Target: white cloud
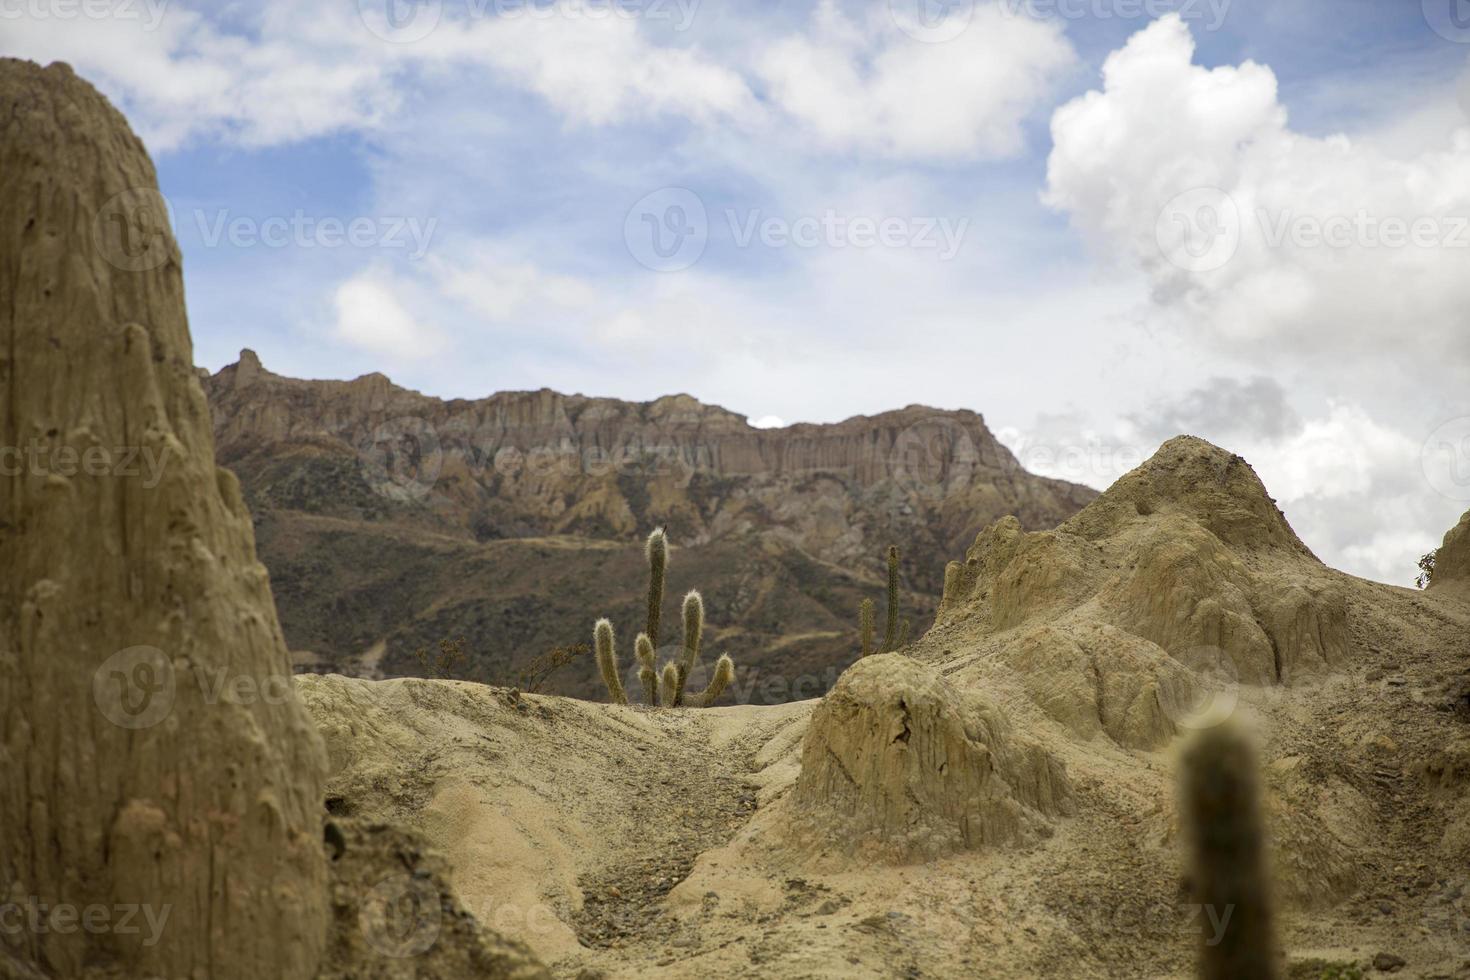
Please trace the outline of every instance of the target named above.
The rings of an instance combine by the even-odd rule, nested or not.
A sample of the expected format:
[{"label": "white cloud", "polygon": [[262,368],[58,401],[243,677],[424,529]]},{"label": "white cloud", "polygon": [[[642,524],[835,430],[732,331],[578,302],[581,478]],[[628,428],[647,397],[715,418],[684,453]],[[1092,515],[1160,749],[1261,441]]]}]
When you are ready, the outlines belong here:
[{"label": "white cloud", "polygon": [[339,285],[333,295],[335,322],[332,333],[335,338],[352,346],[392,358],[420,359],[439,353],[444,347],[443,337],[435,330],[420,323],[399,298],[397,285],[386,273],[370,268]]},{"label": "white cloud", "polygon": [[1076,55],[1057,22],[1008,15],[998,3],[977,6],[970,24],[956,37],[942,43],[921,43],[895,30],[885,11],[873,15],[860,26],[845,19],[832,0],[824,0],[807,34],[786,37],[773,43],[756,65],[774,103],[830,148],[872,151],[893,157],[973,159],[1007,157],[1023,148],[1021,122],[1041,103],[1061,74],[1075,65]]},{"label": "white cloud", "polygon": [[[259,38],[223,31],[203,15],[172,4],[151,6],[139,3],[138,17],[78,18],[27,16],[6,19],[0,52],[42,62],[65,61],[112,96],[154,151],[173,149],[199,134],[211,134],[251,147],[292,141],[338,130],[372,128],[399,105],[400,91],[387,82],[392,64],[362,56],[352,28],[362,26],[339,14],[322,14],[317,37],[297,7],[294,21],[280,13],[285,3],[263,8]],[[323,44],[322,35],[338,38]]]},{"label": "white cloud", "polygon": [[[1074,226],[1103,250],[1121,255],[1148,275],[1156,302],[1184,323],[1201,326],[1217,339],[1276,355],[1282,345],[1317,357],[1405,350],[1409,344],[1435,358],[1458,357],[1470,366],[1470,334],[1463,327],[1470,299],[1470,125],[1442,133],[1436,147],[1397,154],[1381,141],[1309,137],[1290,130],[1272,70],[1252,62],[1209,69],[1192,64],[1194,41],[1182,20],[1171,14],[1135,35],[1104,63],[1103,88],[1071,101],[1054,113],[1046,201],[1069,215]],[[1195,195],[1182,215],[1166,215],[1160,242],[1160,218],[1175,195],[1201,188],[1220,189]],[[1418,221],[1424,244],[1393,245],[1400,228],[1413,232]],[[1229,237],[1211,237],[1211,221],[1224,232],[1239,227],[1239,246],[1229,259]],[[1161,246],[1194,245],[1196,262],[1186,253],[1167,259]],[[1314,228],[1330,238],[1314,242]],[[1230,223],[1232,203],[1241,220]]]},{"label": "white cloud", "polygon": [[448,8],[431,33],[410,43],[393,44],[371,33],[350,5],[311,8],[275,0],[234,13],[248,22],[239,26],[173,5],[159,8],[158,21],[7,19],[2,51],[43,61],[66,60],[117,100],[154,150],[169,150],[202,135],[257,148],[343,131],[377,131],[413,96],[415,72],[462,71],[467,81],[486,76],[536,94],[571,125],[604,126],[661,118],[679,118],[714,134],[732,129],[791,152],[809,144],[914,159],[981,159],[1009,156],[1022,149],[1021,123],[1043,100],[1060,74],[1075,66],[1075,54],[1057,23],[1006,14],[998,3],[980,5],[963,34],[943,44],[924,44],[901,33],[883,8],[855,26],[824,0],[807,34],[761,38],[717,51],[657,42],[637,16],[586,16],[585,0],[562,0],[536,14],[453,16]]}]

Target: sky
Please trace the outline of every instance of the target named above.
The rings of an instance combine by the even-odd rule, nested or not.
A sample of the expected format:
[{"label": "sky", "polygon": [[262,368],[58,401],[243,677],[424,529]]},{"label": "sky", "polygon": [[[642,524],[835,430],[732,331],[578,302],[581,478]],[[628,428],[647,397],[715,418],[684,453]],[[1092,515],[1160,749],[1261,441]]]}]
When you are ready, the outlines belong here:
[{"label": "sky", "polygon": [[277,374],[343,379],[378,370],[404,386],[449,398],[540,388],[641,400],[684,391],[765,424],[834,421],[912,404],[975,409],[1030,470],[1104,488],[1179,432],[1204,436],[1251,461],[1302,538],[1328,563],[1364,577],[1406,585],[1470,500],[1470,0],[796,0],[371,0],[217,3],[158,0],[0,0],[0,54],[71,64],[125,112],[153,155],[181,248],[196,361],[215,371],[249,347]]}]

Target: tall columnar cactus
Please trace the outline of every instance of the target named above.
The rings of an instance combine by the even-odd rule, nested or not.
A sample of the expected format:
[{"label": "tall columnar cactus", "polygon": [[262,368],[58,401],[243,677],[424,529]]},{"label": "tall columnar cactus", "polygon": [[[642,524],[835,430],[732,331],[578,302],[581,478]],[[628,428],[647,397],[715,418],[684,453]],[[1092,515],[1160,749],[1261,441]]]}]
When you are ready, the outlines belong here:
[{"label": "tall columnar cactus", "polygon": [[1212,912],[1211,920],[1225,923],[1222,935],[1211,929],[1202,930],[1197,972],[1201,980],[1226,980],[1247,977],[1275,980],[1279,974],[1272,919],[1254,750],[1246,736],[1231,722],[1201,731],[1183,753],[1181,782],[1184,823],[1190,851],[1193,901]]},{"label": "tall columnar cactus", "polygon": [[861,656],[866,657],[873,653],[873,646],[875,626],[875,607],[872,599],[863,599],[860,606]]},{"label": "tall columnar cactus", "polygon": [[615,641],[612,623],[604,617],[596,622],[594,628],[594,646],[598,666],[613,703],[625,705],[628,703],[620,675],[616,657]]},{"label": "tall columnar cactus", "polygon": [[678,681],[674,706],[682,704],[688,678],[696,666],[701,642],[704,619],[704,610],[702,597],[697,590],[691,590],[684,598],[682,606],[683,636],[683,654],[678,666]]},{"label": "tall columnar cactus", "polygon": [[635,640],[635,655],[640,665],[639,678],[643,691],[646,704],[651,707],[659,706],[657,673],[654,648],[647,634],[641,632]]},{"label": "tall columnar cactus", "polygon": [[654,648],[659,647],[661,611],[668,555],[668,544],[664,529],[659,528],[651,532],[647,539],[645,549],[650,574],[647,601],[647,613],[646,632]]},{"label": "tall columnar cactus", "polygon": [[[646,554],[650,571],[648,598],[648,630],[636,637],[634,648],[644,700],[651,707],[673,707],[686,703],[685,688],[698,663],[704,628],[704,605],[700,593],[695,589],[686,594],[682,603],[683,647],[681,655],[659,667],[657,663],[658,632],[668,556],[668,541],[662,528],[650,534],[646,542]],[[600,618],[593,629],[598,666],[614,703],[627,704],[628,700],[618,668],[613,628],[609,620]],[[734,663],[727,655],[721,655],[706,690],[687,698],[690,704],[706,705],[712,703],[734,680]]]},{"label": "tall columnar cactus", "polygon": [[888,652],[896,650],[900,644],[899,633],[899,600],[898,596],[899,578],[899,549],[895,546],[889,546],[887,558],[887,615],[883,651]]},{"label": "tall columnar cactus", "polygon": [[708,685],[693,701],[701,707],[710,707],[725,689],[734,679],[734,663],[727,654],[722,654],[717,661],[714,672]]},{"label": "tall columnar cactus", "polygon": [[664,665],[661,676],[661,685],[660,698],[663,705],[668,706],[673,706],[677,697],[678,683],[678,665],[673,661],[669,661]]}]

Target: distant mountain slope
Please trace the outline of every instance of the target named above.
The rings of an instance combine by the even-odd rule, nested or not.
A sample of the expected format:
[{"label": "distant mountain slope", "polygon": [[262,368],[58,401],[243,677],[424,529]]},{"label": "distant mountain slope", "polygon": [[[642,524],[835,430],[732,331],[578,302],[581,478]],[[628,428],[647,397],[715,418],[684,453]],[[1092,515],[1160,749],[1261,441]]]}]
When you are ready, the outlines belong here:
[{"label": "distant mountain slope", "polygon": [[[259,551],[269,569],[287,639],[307,668],[390,675],[421,673],[412,651],[448,636],[464,636],[471,661],[461,674],[505,682],[550,647],[584,641],[596,616],[611,615],[628,652],[641,615],[641,537],[655,526],[667,526],[673,543],[666,620],[672,623],[679,594],[696,586],[706,595],[711,630],[707,649],[728,649],[746,670],[735,696],[760,703],[820,693],[855,654],[858,602],[867,595],[882,603],[882,556],[888,543],[900,544],[913,637],[928,627],[942,587],[944,560],[964,551],[981,527],[1010,514],[1026,529],[1051,529],[1097,496],[1091,489],[1028,474],[973,411],[945,412],[917,406],[834,424],[756,430],[742,416],[680,394],[641,404],[540,391],[499,393],[480,400],[440,400],[395,386],[377,373],[346,382],[297,380],[271,374],[248,349],[237,362],[202,380],[213,410],[219,462],[238,473],[256,520]],[[550,691],[597,697],[599,688],[591,663],[573,663],[553,679]]]}]

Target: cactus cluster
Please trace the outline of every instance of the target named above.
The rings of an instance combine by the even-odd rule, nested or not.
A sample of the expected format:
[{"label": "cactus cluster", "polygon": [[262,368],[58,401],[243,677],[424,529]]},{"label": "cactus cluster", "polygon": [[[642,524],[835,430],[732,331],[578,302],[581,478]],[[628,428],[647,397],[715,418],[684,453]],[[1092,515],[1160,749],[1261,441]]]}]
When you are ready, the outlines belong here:
[{"label": "cactus cluster", "polygon": [[[709,683],[703,691],[686,696],[686,685],[698,662],[704,627],[704,608],[702,596],[696,589],[686,594],[682,604],[683,643],[680,656],[659,668],[656,662],[669,544],[664,529],[653,530],[647,539],[645,553],[649,568],[646,628],[636,638],[634,648],[644,701],[649,707],[711,706],[734,679],[734,663],[726,653],[719,657]],[[613,703],[627,705],[629,700],[620,675],[613,625],[604,617],[594,625],[594,642],[598,666]]]},{"label": "cactus cluster", "polygon": [[[900,618],[899,595],[899,548],[890,545],[887,555],[887,617],[882,647],[877,652],[892,652],[907,644],[909,631],[909,620]],[[875,608],[872,599],[863,599],[860,609],[861,656],[866,657],[873,653]]]}]

